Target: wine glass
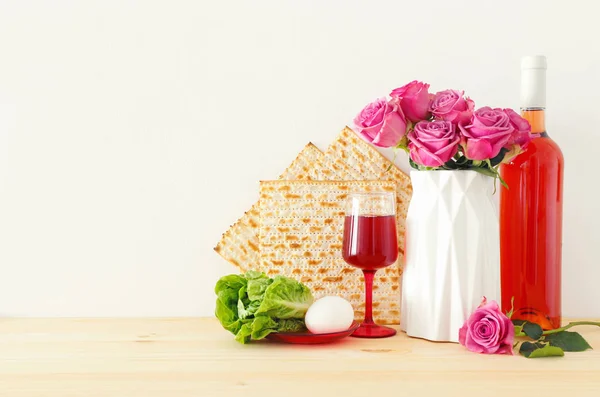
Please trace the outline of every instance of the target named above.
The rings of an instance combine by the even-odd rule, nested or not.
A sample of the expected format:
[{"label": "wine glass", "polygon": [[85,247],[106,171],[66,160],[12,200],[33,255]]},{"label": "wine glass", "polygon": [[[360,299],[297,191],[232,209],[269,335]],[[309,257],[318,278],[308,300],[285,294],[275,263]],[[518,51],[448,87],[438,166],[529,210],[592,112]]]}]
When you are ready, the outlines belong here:
[{"label": "wine glass", "polygon": [[346,205],[343,244],[343,258],[349,264],[361,269],[364,273],[365,287],[365,319],[352,336],[366,338],[381,338],[396,335],[396,329],[375,324],[372,315],[372,290],[374,276],[377,270],[394,264],[398,257],[398,247],[396,225],[396,201],[394,192],[385,192],[383,193],[353,193],[348,196]]}]

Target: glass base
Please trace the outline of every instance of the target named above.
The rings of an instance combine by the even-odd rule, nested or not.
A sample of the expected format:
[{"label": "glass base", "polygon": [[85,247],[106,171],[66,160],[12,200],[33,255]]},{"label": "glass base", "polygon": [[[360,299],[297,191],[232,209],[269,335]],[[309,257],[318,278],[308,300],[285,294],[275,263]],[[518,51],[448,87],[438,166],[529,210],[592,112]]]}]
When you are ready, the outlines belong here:
[{"label": "glass base", "polygon": [[361,324],[359,328],[355,332],[351,334],[352,337],[365,338],[383,338],[390,337],[396,335],[397,331],[395,329],[388,327],[375,324]]}]

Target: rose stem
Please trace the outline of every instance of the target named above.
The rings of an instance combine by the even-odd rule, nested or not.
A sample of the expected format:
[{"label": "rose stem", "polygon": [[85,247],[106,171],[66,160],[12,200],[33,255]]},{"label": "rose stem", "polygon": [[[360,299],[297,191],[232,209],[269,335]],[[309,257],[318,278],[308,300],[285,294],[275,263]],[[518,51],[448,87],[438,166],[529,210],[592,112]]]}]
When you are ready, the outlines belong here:
[{"label": "rose stem", "polygon": [[599,326],[600,328],[600,322],[584,321],[578,321],[576,322],[572,322],[563,327],[551,330],[545,331],[544,330],[543,335],[547,335],[556,333],[564,331],[574,326],[583,325],[588,325]]}]

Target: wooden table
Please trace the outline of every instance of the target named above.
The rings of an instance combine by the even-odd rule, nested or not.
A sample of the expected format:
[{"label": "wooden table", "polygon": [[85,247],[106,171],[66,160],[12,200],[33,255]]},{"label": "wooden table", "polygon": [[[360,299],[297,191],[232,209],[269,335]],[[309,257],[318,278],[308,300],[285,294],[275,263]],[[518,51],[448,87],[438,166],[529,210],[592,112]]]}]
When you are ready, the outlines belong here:
[{"label": "wooden table", "polygon": [[411,339],[402,334],[384,340],[367,340],[348,338],[336,344],[310,347],[267,343],[238,344],[214,319],[1,319],[0,324],[0,397],[38,396],[51,397],[85,396],[162,397],[192,396],[196,397],[239,396],[249,397],[338,396],[473,396],[600,396],[600,328],[581,327],[580,331],[597,350],[580,353],[568,353],[564,358],[526,359],[521,357],[478,355],[467,351],[460,345]]}]

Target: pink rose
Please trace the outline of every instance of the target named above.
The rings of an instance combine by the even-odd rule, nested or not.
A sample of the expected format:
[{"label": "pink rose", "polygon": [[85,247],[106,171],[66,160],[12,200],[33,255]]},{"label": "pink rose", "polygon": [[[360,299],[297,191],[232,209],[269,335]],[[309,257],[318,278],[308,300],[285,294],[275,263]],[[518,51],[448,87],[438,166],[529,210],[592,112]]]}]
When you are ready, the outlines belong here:
[{"label": "pink rose", "polygon": [[441,166],[452,158],[457,152],[460,139],[459,134],[457,133],[455,125],[447,121],[435,120],[437,121],[421,121],[416,124],[414,128],[408,135],[410,154],[411,159],[417,164],[429,167],[437,167]]},{"label": "pink rose", "polygon": [[396,99],[388,102],[385,98],[381,98],[369,104],[355,117],[354,122],[359,133],[368,141],[377,146],[384,147],[391,147],[396,146],[406,133],[407,123],[406,119]]},{"label": "pink rose", "polygon": [[400,106],[406,117],[413,122],[417,122],[428,118],[430,99],[428,91],[429,85],[415,80],[399,88],[393,90],[390,95],[391,97],[400,101]]},{"label": "pink rose", "polygon": [[484,296],[481,304],[471,315],[459,331],[459,342],[469,350],[475,352],[489,354],[513,354],[514,327],[511,321],[506,315],[502,313],[497,302],[493,301],[488,303]]},{"label": "pink rose", "polygon": [[509,108],[503,109],[505,114],[506,113],[514,130],[510,140],[509,139],[508,145],[518,145],[525,148],[531,139],[531,127],[529,122],[513,110]]},{"label": "pink rose", "polygon": [[462,135],[461,143],[465,151],[465,156],[470,159],[475,160],[482,160],[491,159],[497,156],[503,147],[505,147],[511,138],[514,130],[509,117],[505,112],[500,109],[492,109],[489,107],[484,107],[479,109],[475,112],[469,125],[459,124]]},{"label": "pink rose", "polygon": [[451,90],[447,90],[436,93],[430,105],[429,109],[436,118],[452,122],[458,124],[462,122],[469,122],[473,113],[474,107],[474,103],[471,99],[463,97],[465,91]]}]

